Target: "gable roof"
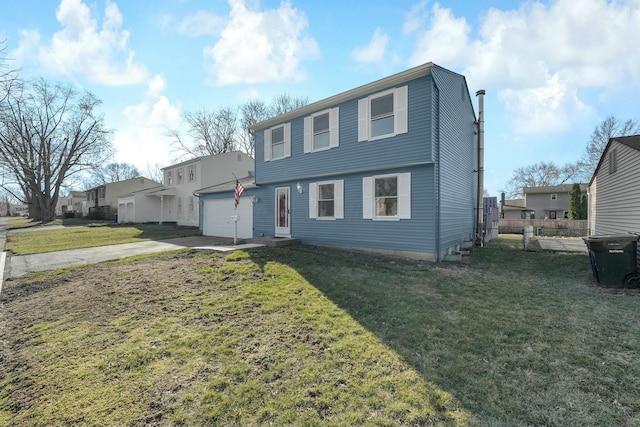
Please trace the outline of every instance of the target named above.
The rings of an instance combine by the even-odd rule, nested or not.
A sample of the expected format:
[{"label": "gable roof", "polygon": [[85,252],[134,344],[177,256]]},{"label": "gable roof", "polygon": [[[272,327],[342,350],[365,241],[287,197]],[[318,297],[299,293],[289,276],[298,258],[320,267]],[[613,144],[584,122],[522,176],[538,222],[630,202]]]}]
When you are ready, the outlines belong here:
[{"label": "gable roof", "polygon": [[192,158],[181,162],[177,163],[161,168],[162,171],[174,168],[179,167],[198,162],[204,162],[212,160],[218,160],[222,161],[228,157],[232,155],[236,155],[240,154],[247,157],[249,159],[253,159],[245,153],[240,151],[232,151],[230,152],[222,153]]},{"label": "gable roof", "polygon": [[[227,182],[215,185],[194,191],[193,194],[196,196],[203,194],[215,193],[230,192],[235,190],[236,186],[236,180],[232,180]],[[255,176],[249,176],[242,178],[238,179],[238,181],[246,189],[258,188],[255,182]]]},{"label": "gable roof", "polygon": [[[569,193],[574,183],[570,184],[564,184],[552,186],[528,187],[523,187],[523,194],[542,194],[565,193]],[[581,192],[585,192],[587,189],[587,184],[579,183]]]},{"label": "gable roof", "polygon": [[259,129],[270,127],[300,116],[309,114],[332,107],[343,102],[385,89],[395,85],[419,78],[430,74],[432,67],[439,67],[431,62],[429,62],[404,71],[375,81],[310,104],[281,115],[268,119],[250,126],[250,130],[255,131]]},{"label": "gable roof", "polygon": [[599,170],[603,162],[610,147],[613,143],[615,141],[620,143],[635,150],[640,151],[640,135],[632,135],[626,136],[614,137],[610,138],[605,147],[599,161],[597,166],[590,180],[588,185],[591,185]]},{"label": "gable roof", "polygon": [[132,181],[137,180],[145,180],[158,185],[162,185],[161,184],[143,176],[138,176],[140,177],[136,177],[124,180],[113,182],[104,183],[94,187],[84,190],[85,193],[89,192],[94,191],[102,187],[113,187],[114,185]]}]

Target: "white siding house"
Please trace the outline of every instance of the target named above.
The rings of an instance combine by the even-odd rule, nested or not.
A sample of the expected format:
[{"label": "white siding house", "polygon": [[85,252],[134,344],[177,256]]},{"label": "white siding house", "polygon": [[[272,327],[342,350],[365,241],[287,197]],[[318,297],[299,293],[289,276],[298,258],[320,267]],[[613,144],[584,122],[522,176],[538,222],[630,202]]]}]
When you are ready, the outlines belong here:
[{"label": "white siding house", "polygon": [[598,235],[640,233],[640,135],[611,138],[604,150],[599,163],[589,184],[589,235]]},{"label": "white siding house", "polygon": [[200,213],[199,198],[193,193],[199,189],[219,184],[252,174],[254,169],[254,160],[243,152],[231,152],[192,159],[163,168],[163,185],[148,190],[124,195],[118,200],[119,208],[119,215],[118,222],[174,222],[181,226],[199,226]]}]

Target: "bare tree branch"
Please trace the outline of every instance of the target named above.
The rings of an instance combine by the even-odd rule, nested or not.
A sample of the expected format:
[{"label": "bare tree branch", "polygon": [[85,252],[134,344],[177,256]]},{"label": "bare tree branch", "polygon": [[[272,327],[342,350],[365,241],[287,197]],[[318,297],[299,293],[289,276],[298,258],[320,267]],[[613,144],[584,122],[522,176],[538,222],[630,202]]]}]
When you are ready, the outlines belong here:
[{"label": "bare tree branch", "polygon": [[1,85],[0,120],[0,163],[11,173],[21,192],[20,199],[29,206],[30,216],[39,221],[52,221],[54,217],[57,200],[64,182],[73,175],[101,164],[113,154],[113,148],[110,141],[111,133],[103,127],[103,118],[95,112],[101,102],[92,94],[87,92],[79,93],[69,85],[54,84],[43,79],[39,79],[28,84],[16,79]]}]

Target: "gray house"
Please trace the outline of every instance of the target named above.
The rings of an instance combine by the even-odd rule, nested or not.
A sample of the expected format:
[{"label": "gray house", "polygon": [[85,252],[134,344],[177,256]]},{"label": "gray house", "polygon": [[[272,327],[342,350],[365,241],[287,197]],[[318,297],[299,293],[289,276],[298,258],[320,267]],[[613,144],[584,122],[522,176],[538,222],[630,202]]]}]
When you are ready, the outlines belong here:
[{"label": "gray house", "polygon": [[606,146],[596,169],[589,184],[589,235],[598,235],[633,233],[640,233],[640,135],[611,138]]},{"label": "gray house", "polygon": [[[439,259],[475,237],[478,212],[478,125],[465,77],[430,62],[317,102],[252,126],[256,140],[255,177],[241,197],[239,222],[251,220],[253,236],[293,237],[309,243],[349,247],[435,260]],[[207,206],[217,206],[210,200],[222,200],[219,205],[233,206],[232,185],[227,188],[205,189],[197,191],[202,208],[201,222],[229,221],[231,211],[222,209],[220,218],[207,210]]]},{"label": "gray house", "polygon": [[[524,206],[529,214],[528,219],[568,219],[569,207],[569,193],[573,184],[565,184],[565,185],[534,187],[526,187],[523,189],[524,199]],[[588,184],[580,184],[581,193],[586,195]]]}]

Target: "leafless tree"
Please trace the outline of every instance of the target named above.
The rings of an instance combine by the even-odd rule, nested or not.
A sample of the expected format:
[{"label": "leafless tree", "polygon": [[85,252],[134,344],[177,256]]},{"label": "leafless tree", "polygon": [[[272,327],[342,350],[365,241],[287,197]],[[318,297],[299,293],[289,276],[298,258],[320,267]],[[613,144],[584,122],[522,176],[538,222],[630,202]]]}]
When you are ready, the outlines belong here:
[{"label": "leafless tree", "polygon": [[511,179],[507,182],[506,196],[510,198],[518,198],[522,197],[522,191],[524,187],[534,187],[560,185],[566,183],[575,175],[576,164],[569,164],[561,167],[551,162],[541,162],[531,165],[517,168],[514,172]]},{"label": "leafless tree", "polygon": [[163,183],[164,179],[164,176],[161,165],[158,163],[154,163],[156,164],[147,164],[147,166],[145,174],[146,177],[154,181],[161,183]]},{"label": "leafless tree", "polygon": [[168,129],[167,134],[173,141],[174,150],[177,154],[177,159],[185,159],[218,154],[235,150],[241,150],[253,158],[255,154],[255,142],[253,133],[249,128],[254,124],[299,108],[308,104],[308,98],[293,97],[285,93],[274,97],[268,106],[263,100],[250,100],[238,108],[229,107],[222,107],[214,111],[203,109],[196,112],[187,112],[182,115],[187,128],[186,137],[177,129]]},{"label": "leafless tree", "polygon": [[97,168],[94,172],[94,186],[115,182],[121,181],[141,176],[140,172],[135,166],[129,163],[123,162],[121,163],[109,163]]},{"label": "leafless tree", "polygon": [[90,92],[79,92],[67,85],[55,84],[42,79],[27,83],[15,79],[1,85],[0,122],[0,162],[9,172],[16,186],[12,193],[15,197],[28,205],[30,217],[36,220],[47,222],[54,219],[56,205],[62,185],[66,180],[82,171],[94,168],[112,156],[113,152],[109,131],[105,129],[102,116],[96,111],[101,102]]},{"label": "leafless tree", "polygon": [[236,109],[229,107],[222,107],[215,111],[209,111],[205,109],[194,112],[187,112],[183,114],[183,118],[186,123],[187,127],[188,140],[186,140],[178,130],[169,130],[167,134],[173,139],[174,149],[177,154],[177,159],[184,159],[219,154],[235,150],[235,138],[237,130],[237,114]]},{"label": "leafless tree", "polygon": [[640,133],[640,124],[637,120],[629,119],[623,122],[611,115],[596,126],[581,158],[579,162],[580,168],[580,179],[586,182],[590,180],[599,162],[603,152],[610,138],[614,137],[632,135]]},{"label": "leafless tree", "polygon": [[239,149],[251,157],[255,157],[255,136],[250,127],[264,120],[268,119],[271,115],[269,107],[262,100],[251,100],[242,105],[240,109],[241,121],[241,129],[238,133],[238,141]]},{"label": "leafless tree", "polygon": [[274,97],[271,103],[270,108],[270,116],[273,117],[284,114],[309,104],[308,98],[293,97],[286,93],[284,93]]}]

